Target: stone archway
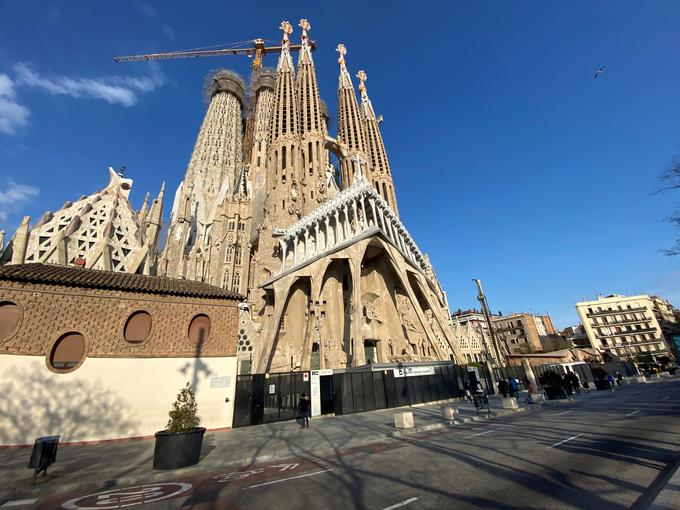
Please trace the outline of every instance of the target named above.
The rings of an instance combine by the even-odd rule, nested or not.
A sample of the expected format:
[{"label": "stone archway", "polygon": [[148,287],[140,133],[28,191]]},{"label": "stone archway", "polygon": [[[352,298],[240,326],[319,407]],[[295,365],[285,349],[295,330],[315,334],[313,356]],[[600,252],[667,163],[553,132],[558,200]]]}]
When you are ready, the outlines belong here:
[{"label": "stone archway", "polygon": [[323,277],[321,291],[321,306],[318,312],[324,316],[320,318],[321,356],[321,368],[342,368],[347,366],[351,349],[351,338],[352,282],[350,266],[348,259],[334,259],[327,267]]},{"label": "stone archway", "polygon": [[309,364],[309,353],[305,346],[309,346],[314,328],[310,312],[311,286],[311,279],[307,277],[301,277],[292,285],[278,323],[274,341],[268,364],[268,371],[275,372],[287,372],[306,368]]}]

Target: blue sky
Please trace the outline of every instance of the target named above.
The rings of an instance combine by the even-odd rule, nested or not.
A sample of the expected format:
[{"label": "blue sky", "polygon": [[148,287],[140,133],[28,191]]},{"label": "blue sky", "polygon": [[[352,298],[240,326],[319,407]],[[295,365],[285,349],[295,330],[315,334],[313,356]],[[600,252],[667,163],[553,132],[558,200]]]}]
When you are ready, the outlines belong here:
[{"label": "blue sky", "polygon": [[[111,57],[132,53],[195,48],[259,38],[279,40],[279,21],[309,18],[318,48],[315,58],[322,96],[335,112],[338,69],[335,45],[345,43],[349,71],[366,70],[367,88],[378,113],[384,115],[383,132],[394,175],[401,218],[422,249],[429,254],[453,309],[476,306],[473,278],[481,278],[493,310],[550,313],[560,327],[578,322],[573,303],[603,293],[659,293],[680,305],[680,259],[662,256],[660,249],[672,245],[677,233],[663,221],[680,200],[678,194],[654,195],[659,175],[680,152],[680,3],[673,1],[511,2],[497,1],[407,2],[377,3],[361,2],[208,2],[194,3],[137,1],[103,2],[0,2],[0,227],[11,233],[25,213],[37,221],[42,213],[105,185],[108,165],[127,168],[126,175],[135,180],[131,200],[138,207],[146,191],[156,192],[165,178],[172,195],[184,173],[206,105],[201,98],[202,81],[210,70],[225,66],[247,76],[250,60],[240,57],[115,64]],[[593,81],[595,69],[607,64],[604,75]]]}]

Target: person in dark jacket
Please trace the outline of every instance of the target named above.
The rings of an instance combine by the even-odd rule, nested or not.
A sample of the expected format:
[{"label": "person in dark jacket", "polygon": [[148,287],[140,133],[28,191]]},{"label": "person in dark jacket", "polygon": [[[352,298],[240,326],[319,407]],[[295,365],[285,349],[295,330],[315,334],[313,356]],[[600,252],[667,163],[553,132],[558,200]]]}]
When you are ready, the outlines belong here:
[{"label": "person in dark jacket", "polygon": [[300,396],[299,404],[299,409],[301,414],[302,422],[302,428],[309,428],[310,404],[310,399],[304,391]]},{"label": "person in dark jacket", "polygon": [[508,382],[503,379],[498,382],[498,387],[500,392],[503,396],[503,398],[506,398],[508,393]]}]

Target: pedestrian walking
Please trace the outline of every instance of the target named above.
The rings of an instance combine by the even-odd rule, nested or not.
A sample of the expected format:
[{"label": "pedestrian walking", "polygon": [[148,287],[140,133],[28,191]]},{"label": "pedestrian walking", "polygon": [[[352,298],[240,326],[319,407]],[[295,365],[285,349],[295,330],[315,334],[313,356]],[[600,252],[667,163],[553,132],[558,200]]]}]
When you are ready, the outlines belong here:
[{"label": "pedestrian walking", "polygon": [[509,378],[509,382],[510,394],[511,397],[518,398],[519,381],[515,378]]},{"label": "pedestrian walking", "polygon": [[506,398],[508,393],[508,389],[509,385],[507,381],[503,379],[498,382],[498,388],[500,392],[503,396],[503,398]]},{"label": "pedestrian walking", "polygon": [[300,396],[299,404],[298,404],[301,415],[302,420],[302,424],[301,428],[309,428],[310,403],[310,399],[304,391]]},{"label": "pedestrian walking", "polygon": [[620,388],[623,377],[619,371],[616,372],[616,378],[617,384]]},{"label": "pedestrian walking", "polygon": [[472,398],[470,384],[468,380],[466,379],[464,382],[464,389],[467,402],[468,401],[472,401]]},{"label": "pedestrian walking", "polygon": [[608,374],[606,379],[609,383],[611,390],[614,391],[614,381],[615,381],[614,377],[610,374]]}]

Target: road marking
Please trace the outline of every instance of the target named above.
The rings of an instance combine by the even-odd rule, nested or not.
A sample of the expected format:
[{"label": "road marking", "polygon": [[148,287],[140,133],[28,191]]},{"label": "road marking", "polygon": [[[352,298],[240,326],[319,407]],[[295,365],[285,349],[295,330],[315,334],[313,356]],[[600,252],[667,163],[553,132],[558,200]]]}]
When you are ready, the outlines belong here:
[{"label": "road marking", "polygon": [[634,394],[638,394],[641,393],[641,390],[637,391],[635,391]]},{"label": "road marking", "polygon": [[554,416],[558,416],[570,413],[572,412],[570,409],[569,411],[565,411],[560,413],[554,414]]},{"label": "road marking", "polygon": [[632,412],[625,415],[627,417],[629,417],[634,415],[638,413],[639,411],[640,410],[636,410]]},{"label": "road marking", "polygon": [[179,482],[162,483],[141,485],[118,489],[109,490],[75,498],[63,503],[61,508],[68,510],[80,510],[95,509],[110,510],[147,504],[171,498],[177,497],[192,488],[192,484]]},{"label": "road marking", "polygon": [[38,501],[38,497],[33,499],[27,499],[8,501],[2,505],[1,504],[0,508],[5,508],[9,507],[26,505],[30,505]]},{"label": "road marking", "polygon": [[268,485],[287,481],[316,475],[331,471],[334,469],[332,468],[327,469],[310,473],[298,475],[281,479],[276,480],[262,483],[246,487],[243,489],[250,489],[264,486]]},{"label": "road marking", "polygon": [[662,398],[662,400],[666,400],[670,397],[668,396],[666,396]]},{"label": "road marking", "polygon": [[583,433],[581,433],[574,436],[572,436],[566,439],[551,445],[551,447],[555,447],[574,439],[579,437],[583,435]]},{"label": "road marking", "polygon": [[462,439],[466,439],[474,437],[479,436],[490,433],[496,431],[494,430],[487,430],[489,431],[482,432],[475,434],[463,437]]},{"label": "road marking", "polygon": [[382,510],[390,510],[401,507],[405,506],[413,502],[418,500],[418,498],[414,497],[404,501],[388,507],[386,507]]}]

